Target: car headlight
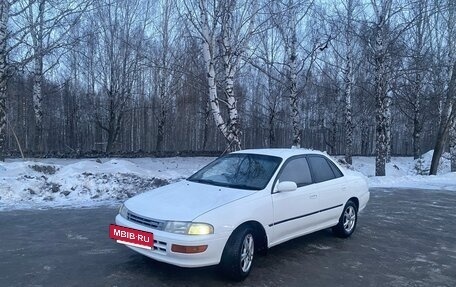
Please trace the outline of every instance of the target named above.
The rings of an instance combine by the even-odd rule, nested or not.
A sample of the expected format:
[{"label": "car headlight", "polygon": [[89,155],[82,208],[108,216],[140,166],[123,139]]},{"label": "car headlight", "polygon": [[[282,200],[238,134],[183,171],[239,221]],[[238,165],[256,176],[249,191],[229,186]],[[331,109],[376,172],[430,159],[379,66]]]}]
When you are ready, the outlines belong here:
[{"label": "car headlight", "polygon": [[122,204],[119,209],[119,214],[126,219],[128,219],[128,209],[124,206],[126,205]]},{"label": "car headlight", "polygon": [[182,222],[168,221],[165,226],[164,231],[179,234],[187,234],[188,226],[189,228],[189,223],[187,222]]},{"label": "car headlight", "polygon": [[203,223],[192,223],[189,228],[188,230],[188,234],[191,235],[202,235],[213,234],[214,230],[212,225]]},{"label": "car headlight", "polygon": [[182,222],[170,221],[166,223],[166,225],[164,231],[178,234],[199,235],[205,235],[212,234],[214,233],[214,229],[212,225],[204,223]]}]

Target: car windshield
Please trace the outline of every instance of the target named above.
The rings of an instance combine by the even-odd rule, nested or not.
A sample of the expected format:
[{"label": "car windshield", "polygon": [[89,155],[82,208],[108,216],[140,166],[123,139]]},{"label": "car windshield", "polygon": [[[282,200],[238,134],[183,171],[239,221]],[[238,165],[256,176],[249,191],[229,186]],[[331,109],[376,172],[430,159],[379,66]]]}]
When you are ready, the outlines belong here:
[{"label": "car windshield", "polygon": [[190,181],[228,187],[243,189],[256,190],[260,190],[265,188],[274,173],[281,162],[281,158],[272,156],[253,154],[232,154],[219,158],[207,166],[203,168],[187,179]]}]

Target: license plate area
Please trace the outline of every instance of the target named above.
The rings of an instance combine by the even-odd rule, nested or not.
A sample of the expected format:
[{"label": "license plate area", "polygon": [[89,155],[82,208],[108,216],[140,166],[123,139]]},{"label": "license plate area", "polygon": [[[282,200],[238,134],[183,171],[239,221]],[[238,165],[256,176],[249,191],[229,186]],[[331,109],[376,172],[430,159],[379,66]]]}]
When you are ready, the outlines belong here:
[{"label": "license plate area", "polygon": [[115,240],[119,243],[146,249],[152,249],[154,242],[154,238],[153,233],[126,227],[117,225],[112,223],[109,228],[109,232],[110,238]]}]

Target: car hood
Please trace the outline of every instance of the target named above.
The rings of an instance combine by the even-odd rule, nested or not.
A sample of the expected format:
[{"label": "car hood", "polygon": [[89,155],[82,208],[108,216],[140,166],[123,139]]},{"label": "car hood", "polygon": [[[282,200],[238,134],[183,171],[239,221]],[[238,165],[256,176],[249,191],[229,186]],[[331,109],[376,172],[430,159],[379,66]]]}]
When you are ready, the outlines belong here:
[{"label": "car hood", "polygon": [[191,221],[200,215],[220,206],[250,195],[257,191],[236,189],[192,182],[188,181],[182,181],[146,192],[126,200],[125,205],[129,210],[138,215],[154,219],[164,220],[185,221]]}]

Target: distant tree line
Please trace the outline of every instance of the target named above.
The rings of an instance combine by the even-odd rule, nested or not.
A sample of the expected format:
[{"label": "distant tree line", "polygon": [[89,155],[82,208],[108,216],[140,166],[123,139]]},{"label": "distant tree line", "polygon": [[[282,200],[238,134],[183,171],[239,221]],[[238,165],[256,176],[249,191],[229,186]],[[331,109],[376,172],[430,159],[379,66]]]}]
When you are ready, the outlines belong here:
[{"label": "distant tree line", "polygon": [[452,170],[456,170],[456,3],[451,0],[345,0],[331,1],[305,0],[223,0],[159,1],[137,0],[3,0],[0,4],[0,160],[6,156],[50,156],[216,154],[239,149],[269,147],[301,147],[325,150],[331,154],[345,155],[345,160],[350,164],[352,155],[376,155],[376,175],[385,175],[385,165],[393,154],[418,157],[430,149],[435,150],[431,173],[435,174],[442,152],[450,151]]}]

